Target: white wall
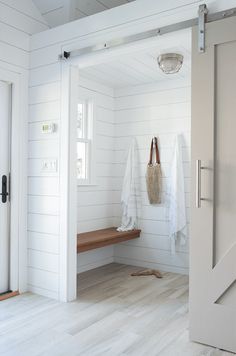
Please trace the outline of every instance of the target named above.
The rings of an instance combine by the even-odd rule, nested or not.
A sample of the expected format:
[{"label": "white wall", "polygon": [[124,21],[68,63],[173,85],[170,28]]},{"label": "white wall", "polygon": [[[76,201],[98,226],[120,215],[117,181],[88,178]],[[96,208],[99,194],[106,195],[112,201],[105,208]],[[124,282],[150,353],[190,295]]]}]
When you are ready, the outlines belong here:
[{"label": "white wall", "polygon": [[42,18],[39,12],[30,0],[0,0],[0,70],[4,73],[12,73],[19,79],[20,91],[20,109],[18,113],[20,123],[21,121],[19,136],[20,134],[20,145],[22,146],[17,148],[19,152],[19,163],[22,175],[20,179],[18,188],[20,199],[19,224],[19,258],[20,264],[18,273],[19,279],[19,289],[22,293],[27,290],[27,204],[26,200],[27,182],[27,126],[28,98],[28,75],[29,63],[30,35],[47,29],[48,27]]},{"label": "white wall", "polygon": [[[17,42],[17,32],[21,32],[30,35],[35,34],[38,32],[44,31],[49,28],[46,22],[41,15],[39,11],[36,7],[31,0],[21,0],[20,2],[17,0],[0,0],[0,25],[5,24],[8,28],[8,41],[14,38]],[[6,41],[6,37],[1,39]],[[17,31],[14,33],[14,29]],[[4,25],[2,28],[4,29]]]},{"label": "white wall", "polygon": [[[138,145],[141,170],[142,207],[140,225],[142,231],[141,238],[115,246],[115,261],[123,263],[146,267],[158,268],[162,270],[183,273],[188,273],[188,238],[186,246],[177,246],[176,255],[171,255],[170,248],[170,241],[168,235],[168,229],[166,191],[175,134],[179,133],[183,135],[183,152],[185,179],[186,203],[187,212],[189,217],[190,168],[190,141],[191,107],[190,99],[191,93],[190,80],[170,80],[165,81],[154,84],[126,88],[115,91],[115,138],[117,187],[121,188],[124,171],[128,145],[132,136],[136,137]],[[155,134],[159,140],[163,179],[163,203],[158,206],[149,205],[145,180],[145,174],[148,160],[151,139]],[[121,210],[120,203],[120,189],[116,193],[116,221],[120,221]]]},{"label": "white wall", "polygon": [[[32,36],[31,45],[31,72],[30,91],[31,95],[30,118],[30,144],[34,145],[33,155],[51,157],[63,157],[60,151],[61,143],[69,139],[60,132],[49,139],[42,138],[39,133],[40,127],[37,123],[38,121],[55,119],[60,127],[61,111],[61,66],[58,60],[58,54],[65,49],[79,48],[125,35],[192,18],[197,15],[198,5],[205,1],[179,0],[168,0],[160,2],[153,0],[141,0],[127,5],[125,10],[119,7],[109,10],[109,17],[105,12],[70,23]],[[41,245],[41,249],[46,261],[51,262],[43,268],[39,263],[31,267],[30,283],[38,293],[64,300],[60,295],[67,292],[66,276],[73,274],[70,278],[74,279],[74,272],[70,272],[70,259],[65,248],[58,249],[60,242],[68,247],[68,236],[60,231],[52,231],[51,227],[58,219],[68,227],[68,212],[66,208],[58,215],[57,205],[58,199],[66,201],[65,192],[60,185],[63,170],[59,168],[59,176],[53,177],[33,176],[29,178],[29,195],[39,196],[36,214],[30,214],[34,227],[39,226],[36,237]],[[219,10],[225,7],[225,2],[210,0],[205,2],[214,8],[214,10]],[[52,201],[51,205],[55,215],[47,215],[40,212],[41,207],[46,208],[48,199]],[[51,241],[46,237],[52,237],[54,255],[48,248],[48,241]],[[227,1],[227,7],[233,7],[234,1]],[[66,158],[62,165],[64,170],[67,165]],[[69,119],[67,114],[63,119]]]},{"label": "white wall", "polygon": [[[95,170],[94,184],[86,186],[78,186],[77,201],[77,232],[83,232],[90,231],[109,227],[113,226],[114,215],[113,211],[114,189],[112,174],[115,160],[114,143],[114,93],[113,89],[107,87],[92,81],[84,79],[80,77],[79,82],[79,97],[86,98],[93,101],[95,110],[94,115],[95,124],[94,131],[95,158],[94,156]],[[106,264],[113,262],[114,251],[113,246],[103,248],[79,254],[77,261],[77,271],[80,272]]]},{"label": "white wall", "polygon": [[[58,160],[59,154],[60,103],[60,65],[51,65],[47,70],[39,68],[31,71],[29,93],[29,120],[28,173],[28,232],[29,278],[28,282],[30,290],[37,293],[46,295],[51,297],[58,298],[59,280],[59,204],[59,172],[53,173],[43,173],[42,168],[43,160],[53,158]],[[51,120],[56,124],[57,130],[54,134],[49,135],[42,134],[41,129],[42,123]]]},{"label": "white wall", "polygon": [[20,2],[16,0],[2,0],[0,3],[0,57],[1,67],[20,73],[26,73],[29,68],[29,57],[30,35],[48,29],[48,27],[36,8],[30,0],[24,0]]}]

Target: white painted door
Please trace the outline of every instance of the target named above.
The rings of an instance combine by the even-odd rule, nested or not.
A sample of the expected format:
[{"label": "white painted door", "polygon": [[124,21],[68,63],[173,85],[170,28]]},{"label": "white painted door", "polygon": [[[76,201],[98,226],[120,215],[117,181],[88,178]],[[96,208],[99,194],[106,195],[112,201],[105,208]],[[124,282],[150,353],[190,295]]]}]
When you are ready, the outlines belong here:
[{"label": "white painted door", "polygon": [[[197,29],[193,28],[192,91],[192,174],[193,180],[192,189],[190,267],[190,338],[195,341],[214,346],[229,351],[236,352],[236,17],[206,24],[206,51],[202,54],[198,52],[198,40]],[[201,160],[198,164],[197,170],[196,160]],[[200,207],[196,206],[200,203]]]},{"label": "white painted door", "polygon": [[10,203],[9,202],[9,196],[4,193],[9,193],[9,183],[10,161],[10,117],[11,93],[11,89],[10,85],[4,82],[0,81],[0,194],[1,192],[0,199],[0,294],[6,292],[10,289],[9,282],[10,276],[10,272],[9,268],[10,264],[9,257],[10,259],[10,247],[9,214]]}]

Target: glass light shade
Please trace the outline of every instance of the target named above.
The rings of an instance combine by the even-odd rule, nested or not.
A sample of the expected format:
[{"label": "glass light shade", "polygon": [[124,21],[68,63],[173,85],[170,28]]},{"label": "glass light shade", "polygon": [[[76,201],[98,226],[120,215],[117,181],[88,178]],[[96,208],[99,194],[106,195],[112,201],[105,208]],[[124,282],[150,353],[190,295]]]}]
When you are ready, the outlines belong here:
[{"label": "glass light shade", "polygon": [[165,74],[172,74],[176,73],[181,69],[183,62],[183,56],[180,54],[172,53],[168,53],[166,54],[162,54],[158,57],[157,61],[160,68]]}]

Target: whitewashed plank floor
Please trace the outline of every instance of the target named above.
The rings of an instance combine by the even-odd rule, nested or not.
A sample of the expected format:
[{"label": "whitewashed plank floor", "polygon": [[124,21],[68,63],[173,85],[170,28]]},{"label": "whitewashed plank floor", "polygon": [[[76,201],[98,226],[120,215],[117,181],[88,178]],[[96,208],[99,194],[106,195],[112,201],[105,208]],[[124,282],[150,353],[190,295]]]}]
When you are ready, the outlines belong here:
[{"label": "whitewashed plank floor", "polygon": [[105,356],[127,355],[140,356],[224,356],[232,354],[199,344],[189,342],[188,337],[188,277],[171,273],[164,273],[164,277],[161,281],[152,276],[144,277],[131,277],[130,273],[139,268],[117,264],[111,264],[82,274],[78,275],[78,299],[72,303],[64,304],[39,296],[28,293],[0,303],[0,355],[9,356],[34,356],[38,355],[51,356],[73,356],[77,355],[90,356],[100,355]]}]

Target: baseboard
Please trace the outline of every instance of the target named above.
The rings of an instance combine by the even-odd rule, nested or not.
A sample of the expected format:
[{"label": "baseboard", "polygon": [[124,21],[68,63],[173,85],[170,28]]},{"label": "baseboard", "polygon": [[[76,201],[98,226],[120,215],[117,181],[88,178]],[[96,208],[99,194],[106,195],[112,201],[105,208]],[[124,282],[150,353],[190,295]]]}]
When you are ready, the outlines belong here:
[{"label": "baseboard", "polygon": [[189,273],[189,269],[187,268],[183,268],[169,265],[165,265],[157,263],[152,262],[142,261],[134,259],[119,257],[120,256],[115,256],[114,258],[114,262],[123,264],[135,266],[145,268],[150,268],[157,269],[164,272],[169,272],[181,274],[186,275],[190,274]]},{"label": "baseboard", "polygon": [[29,284],[28,287],[28,291],[32,293],[36,294],[49,298],[56,300],[59,300],[58,292],[52,291],[39,287],[34,286]]},{"label": "baseboard", "polygon": [[77,273],[80,273],[100,267],[114,262],[114,257],[109,257],[107,258],[98,260],[79,267],[77,270]]}]

